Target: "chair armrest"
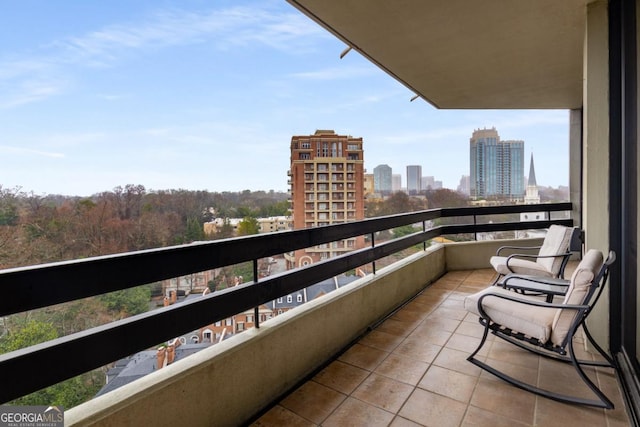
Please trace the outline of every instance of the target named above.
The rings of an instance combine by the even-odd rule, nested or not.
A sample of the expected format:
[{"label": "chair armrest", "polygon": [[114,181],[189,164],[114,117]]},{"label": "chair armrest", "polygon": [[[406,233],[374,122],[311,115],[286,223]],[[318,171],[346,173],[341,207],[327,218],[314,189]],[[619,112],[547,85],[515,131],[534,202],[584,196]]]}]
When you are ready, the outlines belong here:
[{"label": "chair armrest", "polygon": [[571,256],[573,254],[570,252],[560,254],[552,255],[544,255],[522,254],[513,254],[507,257],[505,264],[507,268],[513,273],[516,273],[510,268],[509,264],[510,260],[515,258],[534,259],[536,260],[542,258],[562,258]]},{"label": "chair armrest", "polygon": [[535,249],[539,250],[542,246],[500,246],[496,252],[496,256],[500,256],[501,251],[508,249],[517,250],[535,250]]},{"label": "chair armrest", "polygon": [[488,297],[495,297],[523,304],[545,308],[562,309],[568,309],[572,310],[585,311],[590,309],[590,305],[581,305],[557,303],[526,299],[515,296],[508,295],[489,292],[481,296],[478,300],[477,305],[478,311],[483,318],[493,322],[490,316],[485,311],[482,304],[483,300]]},{"label": "chair armrest", "polygon": [[552,278],[548,278],[537,276],[511,274],[504,277],[498,285],[503,287],[503,288],[522,292],[527,294],[532,293],[538,295],[542,294],[547,296],[547,302],[551,302],[554,296],[565,296],[569,287],[570,281],[564,279]]},{"label": "chair armrest", "polygon": [[506,284],[510,281],[515,281],[513,280],[532,282],[532,286],[535,286],[535,284],[543,284],[551,286],[564,287],[568,287],[570,284],[570,280],[564,279],[530,275],[513,274],[509,274],[502,279],[500,283]]}]

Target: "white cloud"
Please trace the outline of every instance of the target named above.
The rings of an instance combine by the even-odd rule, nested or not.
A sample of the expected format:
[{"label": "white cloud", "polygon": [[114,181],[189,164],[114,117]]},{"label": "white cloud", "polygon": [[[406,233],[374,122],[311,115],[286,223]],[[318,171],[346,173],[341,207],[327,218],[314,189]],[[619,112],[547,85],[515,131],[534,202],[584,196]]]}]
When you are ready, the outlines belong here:
[{"label": "white cloud", "polygon": [[21,55],[17,53],[11,53],[0,59],[0,101],[0,108],[7,109],[38,101],[63,92],[65,85],[52,83],[58,80],[63,81],[62,76],[72,79],[77,72],[76,67],[100,67],[115,66],[118,61],[134,52],[144,50],[158,50],[170,47],[201,43],[207,43],[224,50],[258,43],[294,54],[306,50],[312,43],[311,37],[329,37],[319,27],[297,13],[278,13],[246,7],[196,12],[174,9],[157,12],[144,21],[113,24],[88,33],[51,42],[43,47],[40,54]]},{"label": "white cloud", "polygon": [[21,155],[34,155],[43,157],[54,158],[64,158],[65,156],[63,153],[51,152],[37,150],[24,148],[20,147],[6,146],[0,146],[0,151],[4,151],[5,153],[9,153]]},{"label": "white cloud", "polygon": [[376,68],[360,66],[355,67],[351,66],[346,66],[344,67],[334,67],[305,72],[294,73],[289,76],[300,79],[319,80],[326,80],[349,79],[374,75],[380,72]]}]

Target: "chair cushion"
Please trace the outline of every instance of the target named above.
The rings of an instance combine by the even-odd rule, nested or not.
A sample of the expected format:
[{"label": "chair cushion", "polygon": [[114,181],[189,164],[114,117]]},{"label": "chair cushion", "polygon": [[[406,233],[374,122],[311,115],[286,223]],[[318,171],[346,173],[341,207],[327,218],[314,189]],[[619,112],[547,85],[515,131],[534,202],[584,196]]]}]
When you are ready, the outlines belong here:
[{"label": "chair cushion", "polygon": [[[597,275],[603,264],[603,254],[597,250],[591,249],[585,255],[572,274],[571,281],[564,299],[563,304],[579,305],[585,303],[585,298],[588,293],[594,279]],[[566,310],[559,310],[555,317],[552,327],[553,332],[551,338],[552,342],[557,345],[563,345],[563,342],[577,314],[576,310],[564,309]]]},{"label": "chair cushion", "polygon": [[[482,300],[483,308],[493,321],[515,331],[537,339],[544,343],[548,341],[550,337],[553,322],[558,309],[543,308],[528,305],[496,297],[489,296]],[[489,287],[475,294],[466,297],[464,303],[465,309],[480,316],[478,308],[478,301],[480,297],[488,293],[493,294],[500,294],[521,299],[541,301],[538,297],[520,295],[512,291],[496,286],[489,286]]]},{"label": "chair cushion", "polygon": [[[562,254],[568,252],[573,230],[572,228],[554,224],[549,227],[542,245],[539,251],[538,255],[545,256]],[[545,270],[551,272],[554,277],[558,275],[563,259],[562,257],[556,257],[552,258],[538,258],[536,262],[543,266]]]},{"label": "chair cushion", "polygon": [[509,268],[506,263],[507,257],[499,256],[491,256],[490,262],[494,269],[499,273],[505,275],[512,273],[527,275],[543,276],[548,277],[554,277],[553,273],[549,271],[540,263],[531,260],[516,258],[511,258],[509,261]]}]

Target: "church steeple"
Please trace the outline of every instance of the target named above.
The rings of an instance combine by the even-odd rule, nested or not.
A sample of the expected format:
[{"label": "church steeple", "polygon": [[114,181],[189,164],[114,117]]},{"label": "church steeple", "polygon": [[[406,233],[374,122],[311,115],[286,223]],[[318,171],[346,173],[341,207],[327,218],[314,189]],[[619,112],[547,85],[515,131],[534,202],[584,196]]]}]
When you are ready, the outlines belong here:
[{"label": "church steeple", "polygon": [[536,204],[540,203],[540,197],[538,191],[536,179],[534,165],[533,154],[532,152],[531,157],[530,166],[528,180],[525,197],[525,204]]},{"label": "church steeple", "polygon": [[533,153],[532,152],[531,157],[529,173],[528,182],[527,186],[533,186],[537,187],[534,165]]}]

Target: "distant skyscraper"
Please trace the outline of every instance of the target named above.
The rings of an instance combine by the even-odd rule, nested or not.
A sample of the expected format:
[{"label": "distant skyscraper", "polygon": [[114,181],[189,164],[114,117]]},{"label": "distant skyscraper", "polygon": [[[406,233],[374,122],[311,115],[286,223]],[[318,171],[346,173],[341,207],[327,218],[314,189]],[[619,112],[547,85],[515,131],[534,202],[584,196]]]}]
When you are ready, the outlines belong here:
[{"label": "distant skyscraper", "polygon": [[480,198],[493,197],[515,199],[522,199],[524,195],[524,141],[501,141],[495,128],[474,130],[470,142],[470,195],[474,198]]},{"label": "distant skyscraper", "polygon": [[[302,136],[293,136],[291,142],[291,155],[290,176],[293,229],[299,229],[334,224],[364,219],[364,180],[363,139],[349,136],[338,135],[332,130],[317,130],[314,135]],[[357,237],[342,241],[297,251],[294,259],[287,258],[289,268],[311,264],[364,246],[364,237]]]},{"label": "distant skyscraper", "polygon": [[401,191],[402,189],[402,181],[401,174],[392,174],[392,191],[394,192]]},{"label": "distant skyscraper", "polygon": [[407,190],[408,194],[412,195],[419,194],[422,189],[422,169],[420,165],[410,165],[406,167],[407,181]]},{"label": "distant skyscraper", "polygon": [[374,191],[383,195],[391,194],[392,190],[392,168],[385,164],[375,166],[373,176],[374,174]]},{"label": "distant skyscraper", "polygon": [[430,190],[428,189],[434,190],[436,189],[435,178],[432,176],[423,176],[421,182],[422,182],[421,186],[422,190]]},{"label": "distant skyscraper", "polygon": [[459,184],[457,188],[457,191],[462,194],[469,195],[470,193],[470,179],[469,175],[463,175],[460,180]]}]

